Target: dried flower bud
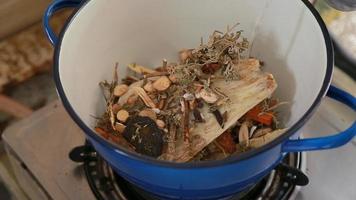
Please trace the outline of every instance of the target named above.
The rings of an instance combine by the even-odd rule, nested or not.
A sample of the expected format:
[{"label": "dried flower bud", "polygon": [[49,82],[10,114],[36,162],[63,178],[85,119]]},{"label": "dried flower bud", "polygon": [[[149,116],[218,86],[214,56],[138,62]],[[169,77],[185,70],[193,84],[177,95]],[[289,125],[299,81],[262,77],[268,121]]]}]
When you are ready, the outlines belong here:
[{"label": "dried flower bud", "polygon": [[124,122],[122,123],[126,122],[127,118],[128,120],[129,114],[126,110],[120,110],[120,112],[119,110],[117,114],[117,118],[120,122]]},{"label": "dried flower bud", "polygon": [[114,89],[114,93],[113,91],[114,96],[120,97],[125,94],[128,90],[128,86],[124,84],[119,84],[121,85],[117,85]]},{"label": "dried flower bud", "polygon": [[164,91],[168,89],[170,87],[171,83],[170,79],[166,76],[161,76],[160,78],[156,80],[153,84],[153,88],[159,91]]}]

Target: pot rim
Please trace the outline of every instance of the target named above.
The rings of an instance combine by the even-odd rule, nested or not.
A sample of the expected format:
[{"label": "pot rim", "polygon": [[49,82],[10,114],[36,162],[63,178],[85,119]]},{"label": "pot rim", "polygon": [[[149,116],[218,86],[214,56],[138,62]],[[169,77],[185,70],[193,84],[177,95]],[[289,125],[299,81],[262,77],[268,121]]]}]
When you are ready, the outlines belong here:
[{"label": "pot rim", "polygon": [[71,117],[76,123],[89,137],[93,139],[101,145],[103,145],[113,150],[119,150],[115,152],[120,154],[136,161],[143,162],[164,167],[177,168],[191,168],[198,169],[196,168],[216,167],[241,161],[246,160],[260,154],[273,148],[287,140],[305,124],[312,115],[325,95],[331,82],[334,62],[334,52],[331,38],[324,22],[318,12],[308,0],[302,0],[302,1],[316,19],[323,34],[327,56],[327,67],[324,79],[323,84],[316,98],[311,106],[301,118],[282,135],[271,142],[259,148],[248,151],[235,156],[228,157],[222,160],[198,162],[199,163],[178,163],[163,161],[133,152],[131,152],[106,140],[97,134],[89,127],[84,123],[74,110],[66,96],[61,82],[59,68],[59,60],[62,41],[67,30],[74,19],[90,0],[83,0],[66,22],[59,36],[57,45],[55,45],[54,58],[53,74],[58,94],[64,107]]}]

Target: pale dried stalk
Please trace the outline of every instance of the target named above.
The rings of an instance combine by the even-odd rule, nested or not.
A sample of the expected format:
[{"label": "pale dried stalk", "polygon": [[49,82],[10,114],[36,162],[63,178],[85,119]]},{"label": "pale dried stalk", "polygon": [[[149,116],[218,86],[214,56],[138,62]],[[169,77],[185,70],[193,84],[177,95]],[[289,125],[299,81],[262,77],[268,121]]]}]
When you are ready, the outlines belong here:
[{"label": "pale dried stalk", "polygon": [[135,64],[130,64],[129,63],[128,68],[131,70],[139,74],[143,74],[141,75],[147,74],[151,74],[156,72],[158,72],[154,70],[147,67],[141,66],[134,63]]},{"label": "pale dried stalk", "polygon": [[151,108],[156,108],[156,106],[152,99],[148,96],[144,89],[140,87],[133,87],[133,89],[142,100],[145,104],[147,106]]}]

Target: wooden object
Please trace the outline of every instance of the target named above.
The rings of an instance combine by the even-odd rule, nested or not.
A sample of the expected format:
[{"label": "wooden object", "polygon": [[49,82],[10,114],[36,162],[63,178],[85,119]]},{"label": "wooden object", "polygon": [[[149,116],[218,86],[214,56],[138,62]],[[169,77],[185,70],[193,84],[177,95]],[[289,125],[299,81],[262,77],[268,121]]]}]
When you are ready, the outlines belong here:
[{"label": "wooden object", "polygon": [[26,0],[2,0],[0,3],[0,22],[1,26],[0,33],[0,39],[5,37],[33,24],[40,21],[43,14],[46,8],[52,0],[36,0],[32,1]]},{"label": "wooden object", "polygon": [[[277,87],[277,83],[271,74],[263,72],[260,70],[258,65],[246,65],[242,66],[239,66],[239,75],[240,79],[236,81],[227,82],[224,80],[219,80],[214,82],[214,86],[220,88],[221,91],[229,96],[230,102],[221,106],[220,110],[223,114],[226,110],[229,117],[225,123],[224,128],[221,128],[214,116],[206,106],[200,111],[205,117],[206,122],[196,124],[196,125],[191,133],[191,144],[189,145],[183,141],[176,141],[176,150],[173,161],[178,162],[187,162],[205,147],[229,128],[233,126],[239,118],[240,118],[247,112],[263,100],[269,97]],[[162,155],[161,159],[165,159],[167,155]],[[171,154],[167,157],[171,157]]]},{"label": "wooden object", "polygon": [[[20,83],[40,72],[47,71],[51,68],[53,56],[53,48],[45,36],[41,22],[39,22],[16,34],[11,36],[0,42],[0,91],[2,93],[3,87],[11,83]],[[63,12],[55,16],[52,21],[54,29],[59,29],[67,18],[69,12]],[[1,10],[5,4],[0,2],[0,15],[3,14]],[[0,24],[2,24],[1,31],[4,25],[8,24],[1,21],[4,20],[0,17]],[[31,4],[30,1],[23,4]],[[10,3],[13,1],[5,1]]]},{"label": "wooden object", "polygon": [[4,95],[0,94],[0,111],[2,111],[16,117],[17,118],[23,118],[27,117],[32,114],[33,110],[24,105]]}]

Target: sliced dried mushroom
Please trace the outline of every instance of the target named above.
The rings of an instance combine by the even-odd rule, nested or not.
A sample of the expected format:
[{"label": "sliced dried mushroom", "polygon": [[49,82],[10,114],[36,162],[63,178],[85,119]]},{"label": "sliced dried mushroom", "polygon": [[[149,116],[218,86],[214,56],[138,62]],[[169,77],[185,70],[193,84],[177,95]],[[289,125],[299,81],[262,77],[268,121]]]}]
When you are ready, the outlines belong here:
[{"label": "sliced dried mushroom", "polygon": [[161,76],[160,78],[155,81],[154,80],[153,87],[153,88],[159,91],[164,91],[166,90],[170,87],[171,83],[170,79],[166,76]]},{"label": "sliced dried mushroom", "polygon": [[157,116],[154,110],[147,108],[149,109],[145,109],[141,111],[140,111],[138,115],[142,117],[148,117],[152,119],[152,120],[156,120],[157,118]]},{"label": "sliced dried mushroom", "polygon": [[197,98],[202,98],[206,103],[213,104],[213,103],[217,102],[218,98],[218,97],[215,93],[211,91],[207,91],[206,89],[201,89],[201,90],[198,94]]},{"label": "sliced dried mushroom", "polygon": [[117,118],[119,121],[124,123],[128,119],[129,115],[128,111],[127,111],[123,109],[119,111],[118,110],[116,117],[117,115]]},{"label": "sliced dried mushroom", "polygon": [[125,84],[119,84],[121,85],[117,85],[114,89],[114,93],[113,91],[114,96],[120,97],[125,94],[128,90],[128,86]]},{"label": "sliced dried mushroom", "polygon": [[250,142],[250,147],[254,148],[258,148],[270,142],[278,137],[283,134],[286,130],[287,129],[279,129],[268,133],[260,137],[251,139]]},{"label": "sliced dried mushroom", "polygon": [[143,86],[145,87],[143,87],[145,91],[149,92],[153,92],[155,89],[154,90],[153,85],[151,81],[149,81]]},{"label": "sliced dried mushroom", "polygon": [[149,118],[145,117],[138,116],[136,117],[132,117],[128,119],[127,125],[123,133],[124,138],[131,144],[135,147],[135,151],[142,154],[153,157],[161,156],[164,142],[163,139],[164,132],[157,126],[156,122]]}]

